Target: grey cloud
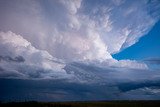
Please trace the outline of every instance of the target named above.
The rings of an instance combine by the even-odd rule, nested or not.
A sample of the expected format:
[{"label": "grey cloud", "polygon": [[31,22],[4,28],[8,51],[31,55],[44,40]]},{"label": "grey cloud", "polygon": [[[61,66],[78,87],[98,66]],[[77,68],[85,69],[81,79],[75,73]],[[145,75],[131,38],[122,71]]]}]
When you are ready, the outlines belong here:
[{"label": "grey cloud", "polygon": [[113,84],[117,82],[121,83],[126,82],[131,82],[135,81],[136,82],[140,82],[148,80],[153,80],[153,81],[158,79],[160,75],[160,72],[158,71],[154,71],[154,74],[152,70],[148,69],[135,69],[131,68],[115,67],[105,65],[105,66],[100,65],[91,63],[82,63],[73,62],[75,63],[67,64],[64,68],[65,71],[70,74],[74,74],[77,80],[81,82],[88,83],[108,84]]},{"label": "grey cloud", "polygon": [[3,61],[14,62],[24,62],[26,60],[21,56],[17,56],[14,58],[13,58],[9,56],[0,56],[0,61],[3,60]]},{"label": "grey cloud", "polygon": [[144,61],[151,64],[160,64],[160,58],[148,58],[150,59],[145,59]]},{"label": "grey cloud", "polygon": [[[129,99],[134,100],[138,98],[143,99],[158,99],[160,96],[155,93],[151,93],[151,91],[158,92],[158,90],[156,91],[160,86],[160,71],[151,71],[148,69],[134,69],[118,67],[102,66],[98,65],[94,63],[84,62],[74,62],[70,63],[66,63],[64,69],[67,74],[64,74],[64,72],[56,72],[52,70],[48,70],[38,66],[34,65],[28,65],[24,64],[16,67],[17,72],[13,71],[8,72],[3,68],[1,67],[6,74],[1,75],[0,82],[0,87],[5,87],[0,90],[0,101],[8,101],[11,97],[15,99],[10,99],[10,101],[18,100],[22,101],[26,100],[51,101],[71,101],[76,100],[80,101],[89,100],[118,100]],[[146,93],[150,91],[150,98]],[[135,93],[142,93],[136,96],[135,97]],[[156,89],[151,89],[156,86]],[[16,77],[18,79],[12,79]],[[18,97],[22,95],[24,97]],[[149,90],[146,90],[147,87]],[[7,79],[3,79],[6,77]],[[16,89],[15,87],[16,84]]]},{"label": "grey cloud", "polygon": [[154,80],[150,81],[146,80],[147,81],[137,82],[131,82],[119,84],[117,86],[122,92],[126,92],[129,91],[143,88],[148,87],[155,87],[160,88],[160,80],[156,80],[152,81]]},{"label": "grey cloud", "polygon": [[[64,79],[65,80],[47,80],[49,79],[41,80],[31,80],[11,79],[0,79],[0,86],[3,87],[0,91],[0,100],[3,101],[22,101],[26,100],[31,101],[29,100],[44,101],[76,101],[101,100],[123,100],[127,99],[134,100],[138,99],[145,100],[150,100],[159,99],[159,94],[150,92],[152,91],[154,92],[159,89],[158,87],[154,87],[154,84],[150,85],[147,85],[147,81],[145,87],[134,88],[134,89],[126,91],[119,89],[119,85],[118,83],[113,85],[107,84],[103,85],[95,84],[86,84],[69,82]],[[134,87],[135,82],[131,83],[130,87]],[[123,84],[124,87],[127,87],[127,84]],[[137,82],[136,84],[142,84]]]},{"label": "grey cloud", "polygon": [[5,70],[1,67],[0,66],[0,71],[4,71]]}]

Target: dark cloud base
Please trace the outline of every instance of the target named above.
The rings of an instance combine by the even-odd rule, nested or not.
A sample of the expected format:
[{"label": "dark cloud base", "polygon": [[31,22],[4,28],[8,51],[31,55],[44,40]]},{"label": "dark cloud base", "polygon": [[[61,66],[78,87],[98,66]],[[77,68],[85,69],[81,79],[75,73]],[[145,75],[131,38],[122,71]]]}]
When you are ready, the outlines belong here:
[{"label": "dark cloud base", "polygon": [[0,79],[0,88],[1,86],[0,95],[0,101],[6,102],[15,101],[54,101],[80,101],[101,100],[150,100],[155,100],[160,99],[160,94],[156,93],[150,93],[144,90],[146,87],[149,88],[160,89],[160,81],[150,81],[139,83],[130,82],[130,83],[117,84],[113,85],[107,84],[103,85],[95,84],[89,84],[79,83],[67,82],[64,80],[31,80],[11,79]]},{"label": "dark cloud base", "polygon": [[9,56],[0,56],[0,61],[15,62],[24,62],[26,60],[21,56],[17,56],[13,58]]}]

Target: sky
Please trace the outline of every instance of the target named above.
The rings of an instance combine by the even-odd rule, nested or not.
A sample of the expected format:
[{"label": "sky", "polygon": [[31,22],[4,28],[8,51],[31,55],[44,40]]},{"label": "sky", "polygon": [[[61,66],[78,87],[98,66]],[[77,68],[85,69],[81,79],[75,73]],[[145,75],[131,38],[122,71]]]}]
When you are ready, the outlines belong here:
[{"label": "sky", "polygon": [[0,87],[4,87],[0,92],[0,101],[23,101],[27,100],[46,101],[65,101],[98,100],[122,100],[129,99],[129,100],[150,99],[155,100],[160,99],[160,35],[159,37],[160,31],[160,1],[158,0],[11,0],[0,0]]},{"label": "sky", "polygon": [[148,34],[141,38],[138,42],[139,43],[137,43],[126,49],[125,49],[118,53],[112,55],[114,58],[119,60],[124,59],[144,60],[150,58],[160,58],[160,41],[159,43],[160,38],[159,33],[160,35],[160,22],[157,22]]}]

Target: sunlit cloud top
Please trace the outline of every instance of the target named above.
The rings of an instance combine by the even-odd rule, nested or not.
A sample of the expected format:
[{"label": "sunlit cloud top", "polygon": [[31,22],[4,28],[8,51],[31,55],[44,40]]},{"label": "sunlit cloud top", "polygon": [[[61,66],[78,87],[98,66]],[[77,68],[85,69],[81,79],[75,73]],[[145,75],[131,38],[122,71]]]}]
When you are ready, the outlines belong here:
[{"label": "sunlit cloud top", "polygon": [[118,52],[125,48],[129,47],[138,41],[140,37],[144,36],[153,26],[158,20],[160,16],[159,13],[160,8],[159,1],[157,0],[150,1],[146,0],[124,1],[126,0],[112,0],[108,1],[100,0],[57,0],[45,0],[47,1],[40,0],[38,1],[34,0],[30,1],[26,0],[15,0],[11,1],[1,0],[0,13],[0,27],[2,32],[11,31],[15,33],[19,34],[29,41],[34,46],[39,49],[45,50],[55,57],[62,59],[71,61],[74,60],[83,60],[87,59],[92,60],[102,60],[112,58],[110,54]]}]

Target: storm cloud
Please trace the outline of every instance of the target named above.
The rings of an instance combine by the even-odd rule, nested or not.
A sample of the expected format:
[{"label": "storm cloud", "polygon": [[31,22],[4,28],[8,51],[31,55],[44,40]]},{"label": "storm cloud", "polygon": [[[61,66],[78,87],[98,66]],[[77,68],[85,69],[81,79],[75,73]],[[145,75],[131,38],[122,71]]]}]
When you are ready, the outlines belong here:
[{"label": "storm cloud", "polygon": [[[151,67],[148,63],[159,63],[159,60],[154,60],[150,59],[146,61],[123,59],[125,60],[116,60],[111,55],[120,52],[138,42],[140,38],[146,35],[159,20],[160,16],[160,0],[76,0],[0,0],[0,79],[0,87],[5,87],[0,92],[0,100],[6,101],[10,98],[17,99],[19,95],[24,99],[28,98],[32,100],[37,100],[50,101],[49,99],[56,101],[63,101],[76,99],[74,100],[92,100],[115,99],[159,99],[160,97],[159,85],[160,71]],[[12,89],[12,91],[8,90],[7,82]],[[17,90],[12,85],[12,83],[18,86]],[[135,93],[140,93],[136,97]],[[28,87],[32,90],[27,91]],[[16,90],[19,93],[15,93]],[[39,96],[36,99],[35,96]]]},{"label": "storm cloud", "polygon": [[33,0],[12,0],[14,1],[1,0],[0,13],[0,28],[2,32],[11,31],[24,37],[28,41],[35,47],[41,50],[45,50],[53,56],[67,61],[84,60],[101,60],[101,61],[112,58],[110,54],[118,52],[132,45],[138,41],[140,37],[141,37],[148,33],[153,26],[159,19],[159,12],[160,6],[158,0],[149,1],[145,0],[140,1],[138,0],[134,1],[116,0],[105,1],[101,0],[92,2],[91,0],[66,0],[48,0],[44,1],[40,0],[39,1]]}]

